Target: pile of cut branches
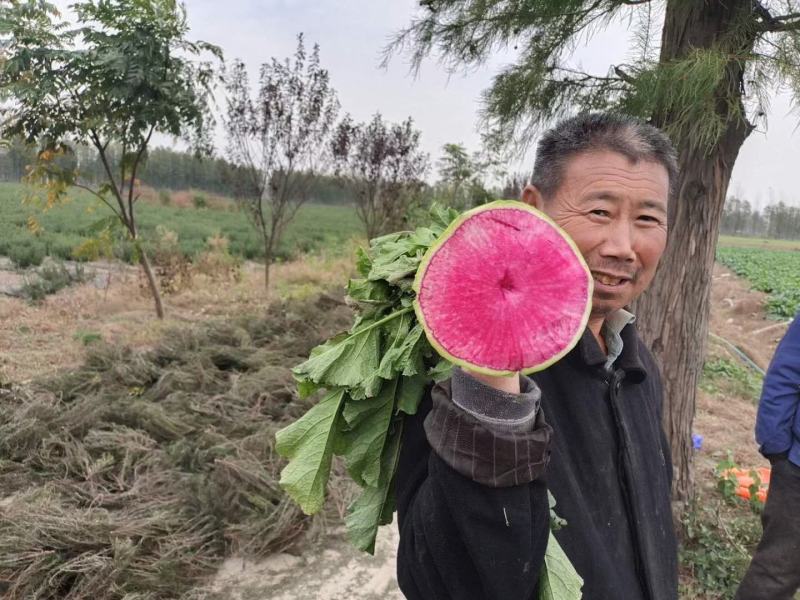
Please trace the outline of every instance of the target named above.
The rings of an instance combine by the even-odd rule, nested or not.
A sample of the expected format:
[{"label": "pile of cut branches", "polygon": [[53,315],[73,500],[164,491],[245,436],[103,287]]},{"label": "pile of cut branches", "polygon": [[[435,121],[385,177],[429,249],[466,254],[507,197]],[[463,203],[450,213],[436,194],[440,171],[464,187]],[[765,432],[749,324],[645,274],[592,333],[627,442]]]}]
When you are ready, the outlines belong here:
[{"label": "pile of cut branches", "polygon": [[[266,316],[170,332],[156,348],[144,353],[109,345],[95,347],[82,368],[26,388],[0,387],[0,596],[10,599],[143,599],[178,598],[205,576],[213,572],[225,556],[237,552],[257,556],[303,544],[320,531],[327,517],[306,517],[277,484],[283,462],[274,451],[275,432],[307,411],[312,403],[297,399],[291,369],[317,344],[353,319],[348,307],[324,297],[314,303],[274,306]],[[350,486],[344,477],[334,472],[334,505],[327,511],[341,514],[351,498]]]}]

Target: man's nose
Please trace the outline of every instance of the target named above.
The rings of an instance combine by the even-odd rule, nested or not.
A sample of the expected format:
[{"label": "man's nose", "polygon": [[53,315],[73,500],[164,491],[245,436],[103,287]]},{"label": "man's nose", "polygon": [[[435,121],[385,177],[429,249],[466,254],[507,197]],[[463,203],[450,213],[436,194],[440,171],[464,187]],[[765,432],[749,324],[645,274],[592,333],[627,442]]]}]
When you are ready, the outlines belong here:
[{"label": "man's nose", "polygon": [[600,249],[601,254],[606,257],[626,262],[634,262],[636,258],[634,247],[634,233],[633,228],[629,223],[624,220],[616,220],[609,225],[606,238]]}]

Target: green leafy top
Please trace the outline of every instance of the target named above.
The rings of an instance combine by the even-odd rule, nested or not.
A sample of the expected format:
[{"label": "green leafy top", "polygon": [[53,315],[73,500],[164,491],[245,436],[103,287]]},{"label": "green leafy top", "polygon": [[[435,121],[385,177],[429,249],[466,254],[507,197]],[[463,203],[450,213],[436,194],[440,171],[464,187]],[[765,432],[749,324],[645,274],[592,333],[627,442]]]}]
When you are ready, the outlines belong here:
[{"label": "green leafy top", "polygon": [[325,398],[295,423],[278,433],[278,452],[291,460],[283,473],[281,484],[306,512],[316,512],[321,508],[333,456],[342,456],[349,475],[365,490],[350,510],[347,522],[352,541],[361,549],[372,552],[378,525],[391,521],[394,505],[392,486],[400,444],[403,414],[414,414],[429,381],[447,377],[451,366],[435,354],[413,312],[413,280],[423,255],[458,214],[455,210],[433,206],[429,226],[376,238],[371,241],[369,251],[359,250],[356,259],[357,276],[347,285],[347,301],[356,309],[356,319],[351,329],[334,337],[312,350],[308,359],[294,369],[300,395],[305,397],[321,389],[328,390]]}]

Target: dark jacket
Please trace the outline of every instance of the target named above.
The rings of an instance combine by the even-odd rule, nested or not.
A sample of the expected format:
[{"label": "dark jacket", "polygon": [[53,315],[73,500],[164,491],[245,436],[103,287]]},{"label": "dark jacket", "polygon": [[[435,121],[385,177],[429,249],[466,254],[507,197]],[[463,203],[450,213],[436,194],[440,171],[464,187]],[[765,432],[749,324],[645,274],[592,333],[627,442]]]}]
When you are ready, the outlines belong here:
[{"label": "dark jacket", "polygon": [[[541,409],[524,430],[503,427],[504,415],[488,415],[479,407],[498,406],[505,413],[515,404],[501,398],[486,404],[461,397],[458,405],[449,397],[450,385],[437,386],[423,402],[416,417],[407,419],[396,483],[400,532],[397,581],[408,600],[535,600],[549,528],[547,487],[557,500],[556,512],[569,523],[555,535],[584,581],[584,600],[675,600],[677,596],[677,553],[670,508],[671,462],[660,422],[662,392],[658,370],[631,324],[621,332],[625,348],[610,372],[602,368],[606,358],[588,329],[574,350],[555,365],[530,377],[541,391]],[[482,390],[462,383],[468,376],[458,370],[451,383],[480,396]]]},{"label": "dark jacket", "polygon": [[756,424],[756,436],[762,453],[769,458],[778,455],[786,455],[796,466],[800,466],[800,315],[798,313],[776,350],[764,380]]}]

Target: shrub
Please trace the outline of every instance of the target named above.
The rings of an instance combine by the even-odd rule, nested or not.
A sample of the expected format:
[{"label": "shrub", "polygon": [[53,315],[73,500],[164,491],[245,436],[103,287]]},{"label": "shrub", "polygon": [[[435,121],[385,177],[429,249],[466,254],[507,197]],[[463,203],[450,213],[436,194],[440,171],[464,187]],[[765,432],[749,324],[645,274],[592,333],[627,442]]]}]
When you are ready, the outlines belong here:
[{"label": "shrub", "polygon": [[216,234],[207,240],[207,250],[199,254],[193,263],[193,267],[196,272],[215,278],[223,278],[228,280],[239,281],[241,278],[241,270],[242,260],[238,257],[232,256],[229,251],[229,240],[223,236]]},{"label": "shrub", "polygon": [[196,209],[204,209],[208,207],[208,202],[206,196],[202,194],[195,194],[193,197],[193,204]]},{"label": "shrub", "polygon": [[77,265],[72,273],[63,263],[47,264],[39,270],[35,275],[26,277],[20,293],[21,296],[34,303],[41,302],[46,296],[51,295],[69,286],[86,281],[87,277],[83,265]]},{"label": "shrub", "polygon": [[156,239],[149,251],[151,253],[155,274],[159,281],[159,286],[163,294],[175,293],[191,285],[191,272],[189,259],[180,246],[177,232],[160,225],[156,229]]},{"label": "shrub", "polygon": [[22,269],[41,265],[47,254],[46,249],[44,244],[34,238],[18,244],[7,249],[7,254],[17,268]]},{"label": "shrub", "polygon": [[168,190],[162,189],[158,193],[159,201],[162,206],[169,206],[171,203],[171,194]]},{"label": "shrub", "polygon": [[135,246],[130,240],[120,240],[113,246],[113,255],[116,259],[129,264],[135,264],[138,260],[138,255],[136,251]]}]

